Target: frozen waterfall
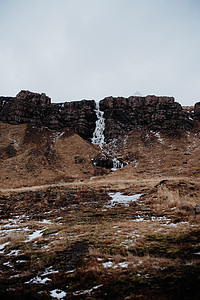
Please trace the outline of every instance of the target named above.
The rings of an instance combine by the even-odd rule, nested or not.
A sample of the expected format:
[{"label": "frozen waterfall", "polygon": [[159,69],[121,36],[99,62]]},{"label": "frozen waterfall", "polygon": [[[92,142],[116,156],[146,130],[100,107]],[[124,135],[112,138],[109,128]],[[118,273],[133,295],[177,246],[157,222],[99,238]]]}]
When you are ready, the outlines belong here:
[{"label": "frozen waterfall", "polygon": [[108,156],[108,157],[110,160],[112,156],[113,157],[112,159],[113,165],[111,169],[113,171],[115,171],[120,168],[123,168],[123,163],[120,162],[117,158],[114,153],[110,153],[110,151],[102,146],[105,144],[105,139],[104,135],[105,125],[104,112],[99,110],[99,104],[100,103],[96,102],[96,107],[95,111],[97,118],[96,125],[91,142],[94,144],[99,145],[100,149],[101,147],[102,152],[101,154],[104,158]]},{"label": "frozen waterfall", "polygon": [[120,168],[123,168],[123,164],[115,157],[113,159],[113,166],[111,170],[114,171],[115,171]]},{"label": "frozen waterfall", "polygon": [[96,110],[95,110],[97,118],[95,131],[94,131],[92,140],[91,140],[93,144],[97,144],[102,149],[103,147],[104,142],[105,144],[104,138],[105,140],[104,133],[105,125],[105,121],[103,116],[104,112],[99,110],[99,103],[96,103]]}]

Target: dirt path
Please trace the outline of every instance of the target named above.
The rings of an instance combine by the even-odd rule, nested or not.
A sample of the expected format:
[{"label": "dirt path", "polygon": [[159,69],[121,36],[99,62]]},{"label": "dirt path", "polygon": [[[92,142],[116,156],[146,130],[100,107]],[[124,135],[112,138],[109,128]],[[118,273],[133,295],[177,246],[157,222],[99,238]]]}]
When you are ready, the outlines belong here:
[{"label": "dirt path", "polygon": [[79,181],[62,183],[58,183],[43,185],[32,186],[28,187],[24,187],[5,189],[0,189],[0,194],[7,195],[13,193],[29,192],[30,191],[44,190],[49,188],[64,187],[74,188],[79,187],[83,187],[102,188],[106,189],[113,188],[117,188],[121,189],[126,188],[133,185],[136,186],[145,186],[152,187],[159,183],[160,181],[164,179],[171,180],[185,180],[189,178],[187,178],[179,177],[181,178],[174,177],[170,177],[166,178],[156,177],[157,178],[145,179],[138,178],[136,179],[112,179],[108,178],[102,179],[96,179],[84,181]]},{"label": "dirt path", "polygon": [[125,185],[136,184],[144,182],[147,183],[155,182],[155,179],[142,180],[142,181],[138,179],[124,180],[117,180],[111,179],[113,180],[104,179],[100,179],[102,180],[75,181],[76,182],[59,183],[51,184],[34,186],[5,189],[0,189],[0,193],[5,194],[24,192],[29,191],[33,191],[42,190],[54,187],[69,187],[74,188],[82,186],[105,187],[104,188],[111,186],[119,186],[119,185],[123,187]]}]

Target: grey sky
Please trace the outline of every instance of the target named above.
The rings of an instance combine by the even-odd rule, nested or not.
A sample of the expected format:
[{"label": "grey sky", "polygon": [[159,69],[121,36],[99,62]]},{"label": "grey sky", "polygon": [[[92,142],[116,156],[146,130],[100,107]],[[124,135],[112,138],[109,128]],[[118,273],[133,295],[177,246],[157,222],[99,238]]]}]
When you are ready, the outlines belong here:
[{"label": "grey sky", "polygon": [[194,0],[56,0],[0,0],[0,95],[15,95],[22,89],[26,89],[36,92],[44,92],[51,97],[53,102],[59,102],[84,99],[94,99],[98,100],[110,95],[127,97],[138,91],[143,95],[149,94],[174,96],[178,102],[184,105],[191,105],[200,100],[200,17],[200,0]]}]

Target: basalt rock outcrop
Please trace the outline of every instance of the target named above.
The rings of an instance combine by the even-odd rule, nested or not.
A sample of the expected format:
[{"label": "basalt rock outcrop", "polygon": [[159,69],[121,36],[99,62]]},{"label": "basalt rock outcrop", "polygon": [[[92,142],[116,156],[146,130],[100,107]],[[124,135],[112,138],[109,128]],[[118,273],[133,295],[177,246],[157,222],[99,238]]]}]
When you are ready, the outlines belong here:
[{"label": "basalt rock outcrop", "polygon": [[197,102],[194,107],[194,119],[200,121],[200,102]]},{"label": "basalt rock outcrop", "polygon": [[[180,104],[174,101],[174,97],[166,97],[148,96],[144,97],[132,96],[128,98],[118,97],[108,97],[100,101],[100,110],[104,112],[105,124],[105,128],[104,133],[106,142],[114,138],[116,138],[129,132],[134,129],[162,130],[166,131],[178,129],[184,130],[188,130],[192,128],[194,124],[191,114],[182,108]],[[6,122],[12,124],[20,124],[24,123],[38,127],[45,126],[49,128],[58,130],[65,127],[73,131],[82,137],[87,140],[91,140],[96,124],[97,117],[95,111],[95,100],[85,100],[72,102],[58,103],[51,103],[51,99],[44,94],[33,93],[28,91],[22,91],[15,97],[0,97],[0,121]],[[200,103],[196,103],[194,110],[194,119],[200,121]]]},{"label": "basalt rock outcrop", "polygon": [[0,97],[0,120],[12,124],[23,124],[23,123],[38,127],[45,126],[51,129],[55,129],[57,130],[66,127],[71,130],[78,134],[85,139],[91,139],[95,128],[95,123],[97,118],[94,111],[95,107],[95,101],[84,100],[80,101],[69,102],[61,103],[51,103],[51,99],[44,94],[33,93],[28,91],[22,91],[15,97]]},{"label": "basalt rock outcrop", "polygon": [[193,128],[193,121],[189,118],[189,114],[183,110],[181,105],[179,103],[175,102],[173,97],[162,97],[150,96],[142,97],[132,96],[128,98],[118,97],[116,98],[112,97],[108,97],[100,101],[100,110],[104,111],[105,125],[105,129],[104,133],[107,141],[113,138],[119,137],[119,135],[123,135],[127,132],[132,130],[136,128],[143,128],[151,130],[171,130],[180,129],[187,130]]}]

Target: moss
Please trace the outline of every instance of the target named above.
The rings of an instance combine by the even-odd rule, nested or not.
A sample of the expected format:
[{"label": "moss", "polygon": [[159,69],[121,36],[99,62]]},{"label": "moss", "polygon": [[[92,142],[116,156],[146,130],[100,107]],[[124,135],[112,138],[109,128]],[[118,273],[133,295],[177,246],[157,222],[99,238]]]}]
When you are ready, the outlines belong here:
[{"label": "moss", "polygon": [[186,258],[193,257],[193,254],[198,247],[197,248],[200,238],[200,233],[199,231],[195,231],[190,233],[177,235],[171,236],[173,235],[157,234],[151,234],[146,236],[146,244],[142,247],[137,247],[129,248],[129,251],[134,254],[137,255],[151,254],[152,255],[174,258],[180,257],[181,258]]},{"label": "moss", "polygon": [[74,273],[70,273],[72,274],[68,274],[67,277],[67,278],[72,279],[76,277]]},{"label": "moss", "polygon": [[185,234],[181,233],[182,234],[172,236],[172,235],[151,234],[146,236],[148,242],[149,241],[161,241],[171,243],[176,243],[178,244],[191,242],[192,243],[196,243],[200,242],[200,231],[198,230],[199,231],[195,231],[188,233]]},{"label": "moss", "polygon": [[36,254],[32,254],[31,257],[31,261],[34,261],[38,259],[38,255]]}]

